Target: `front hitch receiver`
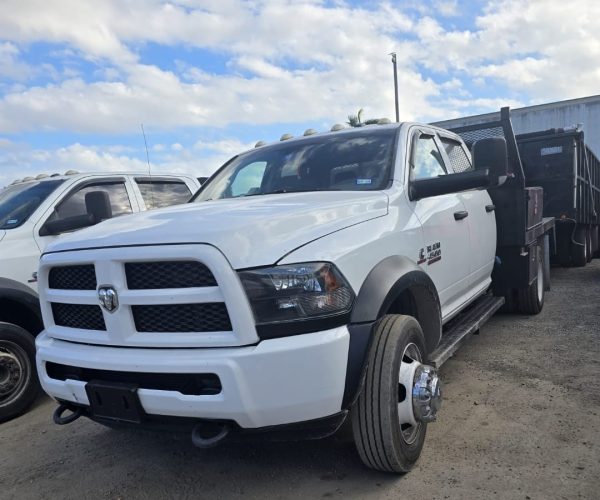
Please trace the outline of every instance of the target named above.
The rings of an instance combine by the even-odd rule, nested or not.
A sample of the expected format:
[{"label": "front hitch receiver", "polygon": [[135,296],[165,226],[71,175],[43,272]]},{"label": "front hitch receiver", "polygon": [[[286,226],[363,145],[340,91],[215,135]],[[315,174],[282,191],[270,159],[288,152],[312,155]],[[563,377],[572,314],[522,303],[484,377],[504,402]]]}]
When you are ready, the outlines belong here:
[{"label": "front hitch receiver", "polygon": [[437,371],[434,367],[422,364],[416,368],[413,381],[412,400],[414,417],[417,422],[427,423],[434,422],[437,417],[437,413],[441,406],[442,401],[441,388],[441,382],[438,376]]},{"label": "front hitch receiver", "polygon": [[[53,420],[55,424],[60,425],[65,425],[73,422],[83,415],[83,409],[79,407],[65,403],[60,403],[56,409],[53,415]],[[64,411],[70,411],[71,413],[65,416],[62,415],[66,412]]]}]

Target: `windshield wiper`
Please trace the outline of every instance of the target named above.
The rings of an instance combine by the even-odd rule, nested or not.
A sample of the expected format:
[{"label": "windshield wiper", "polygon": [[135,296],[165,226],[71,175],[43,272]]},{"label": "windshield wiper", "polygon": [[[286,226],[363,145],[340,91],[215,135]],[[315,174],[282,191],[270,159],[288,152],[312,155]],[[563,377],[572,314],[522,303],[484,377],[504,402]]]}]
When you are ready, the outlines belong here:
[{"label": "windshield wiper", "polygon": [[263,194],[276,194],[289,193],[310,192],[317,191],[321,191],[326,190],[321,188],[299,189],[289,189],[283,188],[281,189],[275,190]]}]

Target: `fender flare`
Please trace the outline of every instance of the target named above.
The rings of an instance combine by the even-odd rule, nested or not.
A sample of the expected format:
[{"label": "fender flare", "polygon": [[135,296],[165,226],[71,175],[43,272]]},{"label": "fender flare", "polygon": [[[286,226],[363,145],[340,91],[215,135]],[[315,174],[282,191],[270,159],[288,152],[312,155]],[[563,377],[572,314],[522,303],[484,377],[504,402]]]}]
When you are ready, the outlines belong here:
[{"label": "fender flare", "polygon": [[17,281],[6,278],[0,278],[0,302],[4,299],[19,303],[29,311],[42,326],[43,322],[38,294],[25,285]]},{"label": "fender flare", "polygon": [[416,263],[403,256],[390,256],[378,263],[368,274],[360,289],[351,314],[351,320],[348,327],[350,335],[345,389],[341,408],[349,408],[357,398],[363,383],[367,365],[368,353],[373,338],[374,324],[387,312],[394,302],[403,292],[410,290],[416,312],[416,316],[423,330],[428,355],[433,352],[441,337],[442,326],[441,309],[438,293],[432,280]]}]

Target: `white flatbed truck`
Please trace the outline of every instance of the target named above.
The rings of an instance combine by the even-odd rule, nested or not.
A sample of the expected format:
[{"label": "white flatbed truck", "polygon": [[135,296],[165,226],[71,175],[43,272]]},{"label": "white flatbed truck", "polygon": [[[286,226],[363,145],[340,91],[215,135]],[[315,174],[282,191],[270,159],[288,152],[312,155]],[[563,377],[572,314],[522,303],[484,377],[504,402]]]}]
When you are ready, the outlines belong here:
[{"label": "white flatbed truck", "polygon": [[[502,137],[485,138],[473,144],[473,157],[459,136],[440,128],[414,123],[379,125],[306,136],[259,147],[234,157],[215,173],[188,205],[139,214],[84,230],[49,246],[41,258],[39,276],[44,332],[37,337],[37,365],[43,389],[58,402],[54,422],[66,425],[83,415],[107,426],[124,425],[189,429],[196,446],[211,447],[229,438],[262,432],[297,437],[321,437],[334,433],[350,417],[358,453],[367,466],[384,471],[407,472],[422,452],[427,425],[435,419],[442,400],[437,368],[509,298],[511,306],[531,315],[541,311],[547,286],[544,248],[553,220],[529,219],[521,165],[514,153],[514,135],[506,111]],[[520,206],[519,218],[508,219],[501,213],[509,199]]]}]

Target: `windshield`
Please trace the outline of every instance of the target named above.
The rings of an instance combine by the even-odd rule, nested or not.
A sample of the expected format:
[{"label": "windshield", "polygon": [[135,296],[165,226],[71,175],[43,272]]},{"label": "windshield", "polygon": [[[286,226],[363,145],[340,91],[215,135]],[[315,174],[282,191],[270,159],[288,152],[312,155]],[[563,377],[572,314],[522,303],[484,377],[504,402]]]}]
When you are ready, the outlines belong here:
[{"label": "windshield", "polygon": [[23,224],[40,205],[64,180],[51,180],[49,181],[31,182],[9,186],[0,191],[0,229],[12,229],[18,227]]},{"label": "windshield", "polygon": [[389,181],[397,128],[367,128],[337,135],[315,136],[291,142],[261,147],[233,159],[214,176],[196,196],[194,201],[201,201],[259,195],[307,191],[340,190],[352,191],[365,190],[377,190],[385,188]]}]

